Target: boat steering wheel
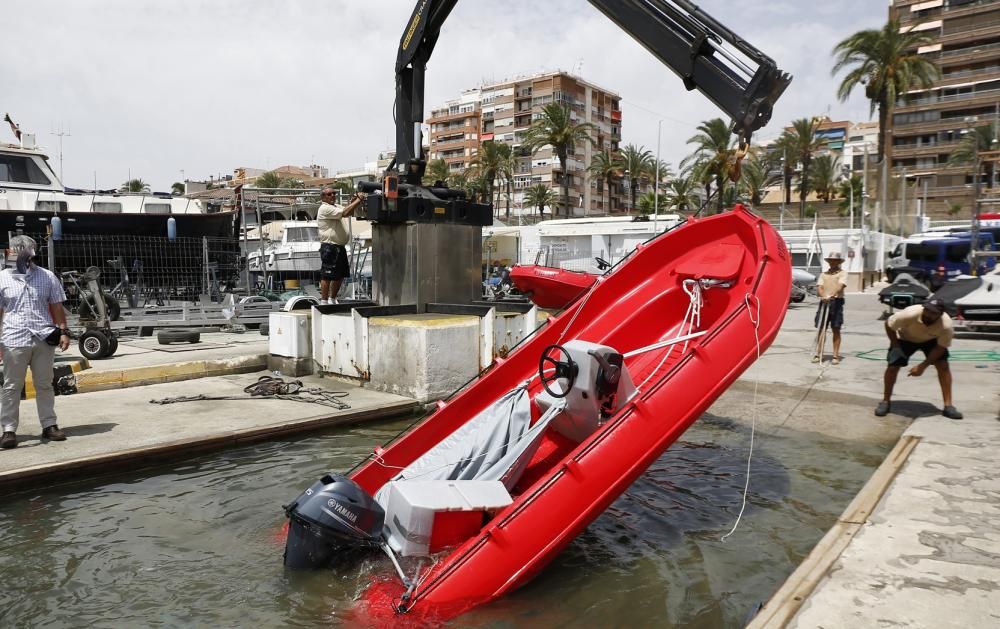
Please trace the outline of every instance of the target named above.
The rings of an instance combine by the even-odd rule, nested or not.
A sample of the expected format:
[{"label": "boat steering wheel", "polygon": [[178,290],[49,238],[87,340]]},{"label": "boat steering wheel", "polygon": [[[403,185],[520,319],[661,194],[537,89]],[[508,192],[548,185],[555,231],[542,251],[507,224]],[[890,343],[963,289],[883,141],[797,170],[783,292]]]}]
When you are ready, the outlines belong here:
[{"label": "boat steering wheel", "polygon": [[[574,362],[566,349],[562,345],[554,344],[545,348],[541,355],[539,363],[539,377],[543,387],[548,394],[555,398],[565,398],[572,388],[579,371],[578,365]],[[551,389],[548,385],[560,379],[566,379],[567,384],[564,390],[560,391]],[[546,374],[548,369],[552,370]],[[562,356],[566,359],[561,360]]]}]

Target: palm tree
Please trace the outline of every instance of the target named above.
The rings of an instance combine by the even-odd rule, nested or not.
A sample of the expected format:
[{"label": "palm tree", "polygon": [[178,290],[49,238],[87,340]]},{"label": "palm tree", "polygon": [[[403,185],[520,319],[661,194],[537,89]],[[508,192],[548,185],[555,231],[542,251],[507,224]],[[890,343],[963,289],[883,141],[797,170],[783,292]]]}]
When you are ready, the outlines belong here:
[{"label": "palm tree", "polygon": [[471,168],[462,173],[456,173],[451,175],[448,179],[449,187],[465,191],[470,200],[482,202],[488,199],[488,191],[485,178],[477,169]]},{"label": "palm tree", "polygon": [[837,182],[839,174],[839,160],[834,155],[822,155],[816,158],[812,166],[812,190],[815,191],[819,198],[828,203],[835,196],[837,189]]},{"label": "palm tree", "polygon": [[[998,129],[996,125],[992,124],[987,126],[981,126],[963,133],[958,146],[949,156],[948,161],[949,165],[977,163],[980,152],[995,150],[996,146]],[[988,187],[992,187],[996,164],[992,160],[986,163],[988,178]],[[975,174],[977,178],[982,175],[981,170]],[[983,163],[976,166],[981,169]]]},{"label": "palm tree", "polygon": [[691,207],[698,207],[699,201],[695,191],[699,184],[698,180],[693,176],[690,171],[683,171],[668,184],[666,192],[664,196],[663,205],[669,208],[673,208],[680,212],[685,212]]},{"label": "palm tree", "polygon": [[846,215],[850,210],[852,206],[851,196],[853,196],[853,206],[859,208],[861,207],[863,188],[863,180],[861,176],[857,175],[851,175],[850,178],[843,179],[838,183],[837,190],[837,195],[843,199],[838,205],[838,214],[842,216]]},{"label": "palm tree", "polygon": [[533,154],[546,145],[551,146],[560,163],[562,190],[562,204],[567,217],[570,215],[569,202],[569,174],[567,168],[567,157],[570,150],[575,148],[578,143],[587,142],[596,144],[590,133],[597,129],[593,124],[584,122],[574,122],[571,117],[569,108],[559,103],[550,103],[544,107],[540,118],[536,119],[525,133],[522,145]]},{"label": "palm tree", "polygon": [[655,191],[647,191],[640,196],[638,200],[638,208],[641,215],[648,215],[654,213],[656,206],[657,199],[656,196]]},{"label": "palm tree", "polygon": [[634,210],[637,208],[636,199],[640,181],[643,176],[649,175],[651,166],[655,168],[653,154],[643,146],[636,146],[631,143],[621,149],[619,158],[623,169],[630,179],[629,183],[630,209]]},{"label": "palm tree", "polygon": [[171,187],[171,191],[174,196],[180,196],[184,195],[186,191],[186,187],[184,183],[180,182],[174,182]]},{"label": "palm tree", "polygon": [[128,180],[122,184],[119,189],[121,192],[136,193],[143,193],[150,192],[151,189],[149,185],[140,178],[136,178]]},{"label": "palm tree", "polygon": [[783,201],[785,205],[791,205],[791,185],[795,170],[795,160],[789,157],[794,153],[794,148],[792,145],[792,136],[786,133],[782,133],[776,141],[771,146],[769,157],[769,161],[773,164],[777,164],[781,171],[782,183],[782,189],[784,197]]},{"label": "palm tree", "polygon": [[603,150],[593,155],[588,170],[589,174],[603,181],[602,192],[602,201],[605,206],[605,214],[610,214],[610,196],[614,178],[619,175],[622,170],[622,166],[620,156],[607,150]]},{"label": "palm tree", "polygon": [[735,141],[727,123],[721,117],[702,122],[697,128],[698,134],[688,139],[687,144],[696,144],[696,152],[682,162],[682,167],[688,164],[697,165],[695,169],[700,175],[699,179],[706,185],[706,193],[710,195],[712,182],[714,182],[717,196],[717,212],[722,212],[724,208],[724,181],[733,174],[735,162]]},{"label": "palm tree", "polygon": [[868,29],[854,33],[836,45],[834,51],[836,62],[832,70],[834,76],[843,69],[852,67],[839,86],[837,94],[841,101],[846,101],[855,87],[864,85],[865,94],[870,102],[872,115],[878,107],[879,115],[879,127],[877,160],[881,162],[885,152],[885,140],[889,110],[896,102],[898,97],[917,87],[928,89],[940,75],[940,69],[928,58],[917,53],[919,47],[932,41],[932,36],[929,31],[915,31],[901,32],[898,21],[891,19],[880,30]]},{"label": "palm tree", "polygon": [[434,185],[437,181],[446,182],[449,175],[449,168],[447,162],[443,159],[433,159],[427,163],[424,176],[422,181],[423,185],[428,186]]},{"label": "palm tree", "polygon": [[508,149],[505,156],[502,157],[500,164],[500,175],[505,187],[505,215],[508,220],[510,218],[511,202],[514,179],[516,175],[519,163],[519,157],[513,149],[507,145]]},{"label": "palm tree", "polygon": [[348,178],[349,179],[343,179],[335,180],[329,187],[340,193],[341,196],[350,196],[356,191],[356,187],[352,180]]},{"label": "palm tree", "polygon": [[817,131],[821,121],[818,117],[793,120],[791,128],[784,130],[785,141],[790,149],[788,158],[797,161],[801,167],[798,190],[800,202],[799,218],[805,218],[805,211],[806,199],[812,188],[809,179],[812,166],[813,155],[823,147],[823,140],[817,137]]},{"label": "palm tree", "polygon": [[538,208],[539,218],[544,217],[544,207],[551,206],[556,202],[556,196],[550,188],[542,184],[537,184],[527,189],[525,193],[525,201],[531,205]]},{"label": "palm tree", "polygon": [[502,163],[510,154],[512,148],[508,145],[491,139],[482,143],[478,155],[471,162],[471,168],[478,172],[484,179],[487,185],[488,203],[495,205],[495,183],[501,175]]},{"label": "palm tree", "polygon": [[760,206],[765,189],[780,180],[782,174],[774,174],[772,160],[765,154],[760,151],[755,150],[750,152],[742,167],[741,179],[738,185],[741,191],[746,194],[753,206]]},{"label": "palm tree", "polygon": [[303,188],[303,182],[289,177],[283,177],[275,171],[268,171],[257,177],[254,182],[254,186],[259,189],[299,188]]}]

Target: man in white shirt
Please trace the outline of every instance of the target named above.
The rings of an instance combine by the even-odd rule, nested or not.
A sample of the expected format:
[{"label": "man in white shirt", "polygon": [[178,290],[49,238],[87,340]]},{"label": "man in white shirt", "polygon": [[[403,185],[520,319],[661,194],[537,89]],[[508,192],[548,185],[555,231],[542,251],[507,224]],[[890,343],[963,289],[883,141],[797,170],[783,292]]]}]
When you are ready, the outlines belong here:
[{"label": "man in white shirt", "polygon": [[954,334],[953,324],[941,299],[931,298],[922,304],[911,306],[890,316],[886,322],[885,327],[890,343],[887,359],[888,365],[884,375],[884,397],[875,410],[875,416],[885,416],[890,410],[892,392],[899,370],[908,365],[909,357],[919,350],[925,354],[924,361],[909,369],[908,376],[920,377],[929,365],[935,365],[942,393],[944,406],[942,414],[951,419],[962,419],[963,415],[952,404],[952,377],[948,361],[949,353],[948,348],[951,344]]},{"label": "man in white shirt", "polygon": [[321,277],[320,288],[322,305],[336,303],[336,297],[344,279],[350,275],[350,271],[346,246],[351,238],[343,221],[352,215],[363,199],[358,193],[347,206],[336,205],[336,192],[328,187],[321,190],[321,202],[317,215],[320,238]]},{"label": "man in white shirt", "polygon": [[9,449],[17,446],[16,432],[18,428],[20,396],[29,366],[32,374],[39,419],[42,427],[42,438],[52,441],[62,441],[67,438],[57,425],[54,403],[53,370],[56,345],[65,352],[70,342],[63,303],[66,299],[62,284],[51,271],[37,266],[34,262],[36,242],[28,236],[13,236],[9,244],[11,253],[17,257],[16,268],[0,270],[0,354],[3,360],[3,388],[0,394],[2,433],[0,437],[0,448]]}]

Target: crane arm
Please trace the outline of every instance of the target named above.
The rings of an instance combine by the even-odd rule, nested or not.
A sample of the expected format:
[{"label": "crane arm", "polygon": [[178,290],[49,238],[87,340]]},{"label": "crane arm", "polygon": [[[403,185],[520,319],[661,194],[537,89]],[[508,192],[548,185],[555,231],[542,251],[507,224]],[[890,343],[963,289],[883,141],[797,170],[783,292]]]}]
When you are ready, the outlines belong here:
[{"label": "crane arm", "polygon": [[[780,70],[773,60],[687,0],[587,0],[677,74],[688,90],[697,89],[732,119],[732,130],[743,144],[748,144],[752,133],[766,124],[770,119],[774,105],[791,80],[791,76]],[[424,78],[426,66],[439,36],[442,27],[458,0],[418,0],[401,40],[396,63],[396,164],[408,173],[403,178],[417,186],[425,165],[421,155],[421,128],[424,110]]]}]

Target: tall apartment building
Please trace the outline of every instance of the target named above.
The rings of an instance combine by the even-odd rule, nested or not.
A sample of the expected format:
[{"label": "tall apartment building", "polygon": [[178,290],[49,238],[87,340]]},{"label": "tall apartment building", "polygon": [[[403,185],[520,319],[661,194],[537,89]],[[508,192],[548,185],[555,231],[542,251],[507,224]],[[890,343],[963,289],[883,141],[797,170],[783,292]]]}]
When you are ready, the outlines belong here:
[{"label": "tall apartment building", "polygon": [[[548,185],[560,195],[563,175],[569,178],[570,207],[575,215],[599,214],[622,207],[620,186],[608,193],[604,190],[605,182],[585,175],[594,153],[602,150],[617,151],[621,141],[621,121],[620,96],[565,72],[552,72],[486,85],[463,93],[462,97],[433,110],[428,121],[430,128],[430,159],[445,159],[451,171],[460,172],[471,165],[483,141],[503,142],[512,146],[518,161],[514,177],[512,205],[516,212],[532,213],[523,200],[524,190],[536,184]],[[533,121],[541,117],[543,106],[554,102],[568,106],[573,121],[591,123],[595,128],[593,135],[596,144],[581,142],[570,150],[565,173],[561,173],[558,159],[549,147],[532,154],[522,147],[525,134]]]},{"label": "tall apartment building", "polygon": [[444,159],[452,173],[460,173],[470,167],[478,152],[481,130],[481,101],[479,88],[465,91],[460,98],[449,101],[442,106],[432,110],[427,122],[430,130],[429,137],[429,159]]},{"label": "tall apartment building", "polygon": [[936,62],[941,70],[941,78],[928,90],[917,90],[903,96],[897,103],[890,118],[891,133],[886,140],[891,165],[897,177],[905,167],[907,181],[927,198],[927,214],[940,217],[953,205],[962,204],[961,216],[968,216],[975,196],[975,164],[949,165],[948,158],[958,145],[963,134],[975,127],[992,125],[1000,111],[1000,0],[893,0],[889,10],[900,22],[901,28],[926,32],[934,37],[930,43],[919,48],[918,53]]}]

